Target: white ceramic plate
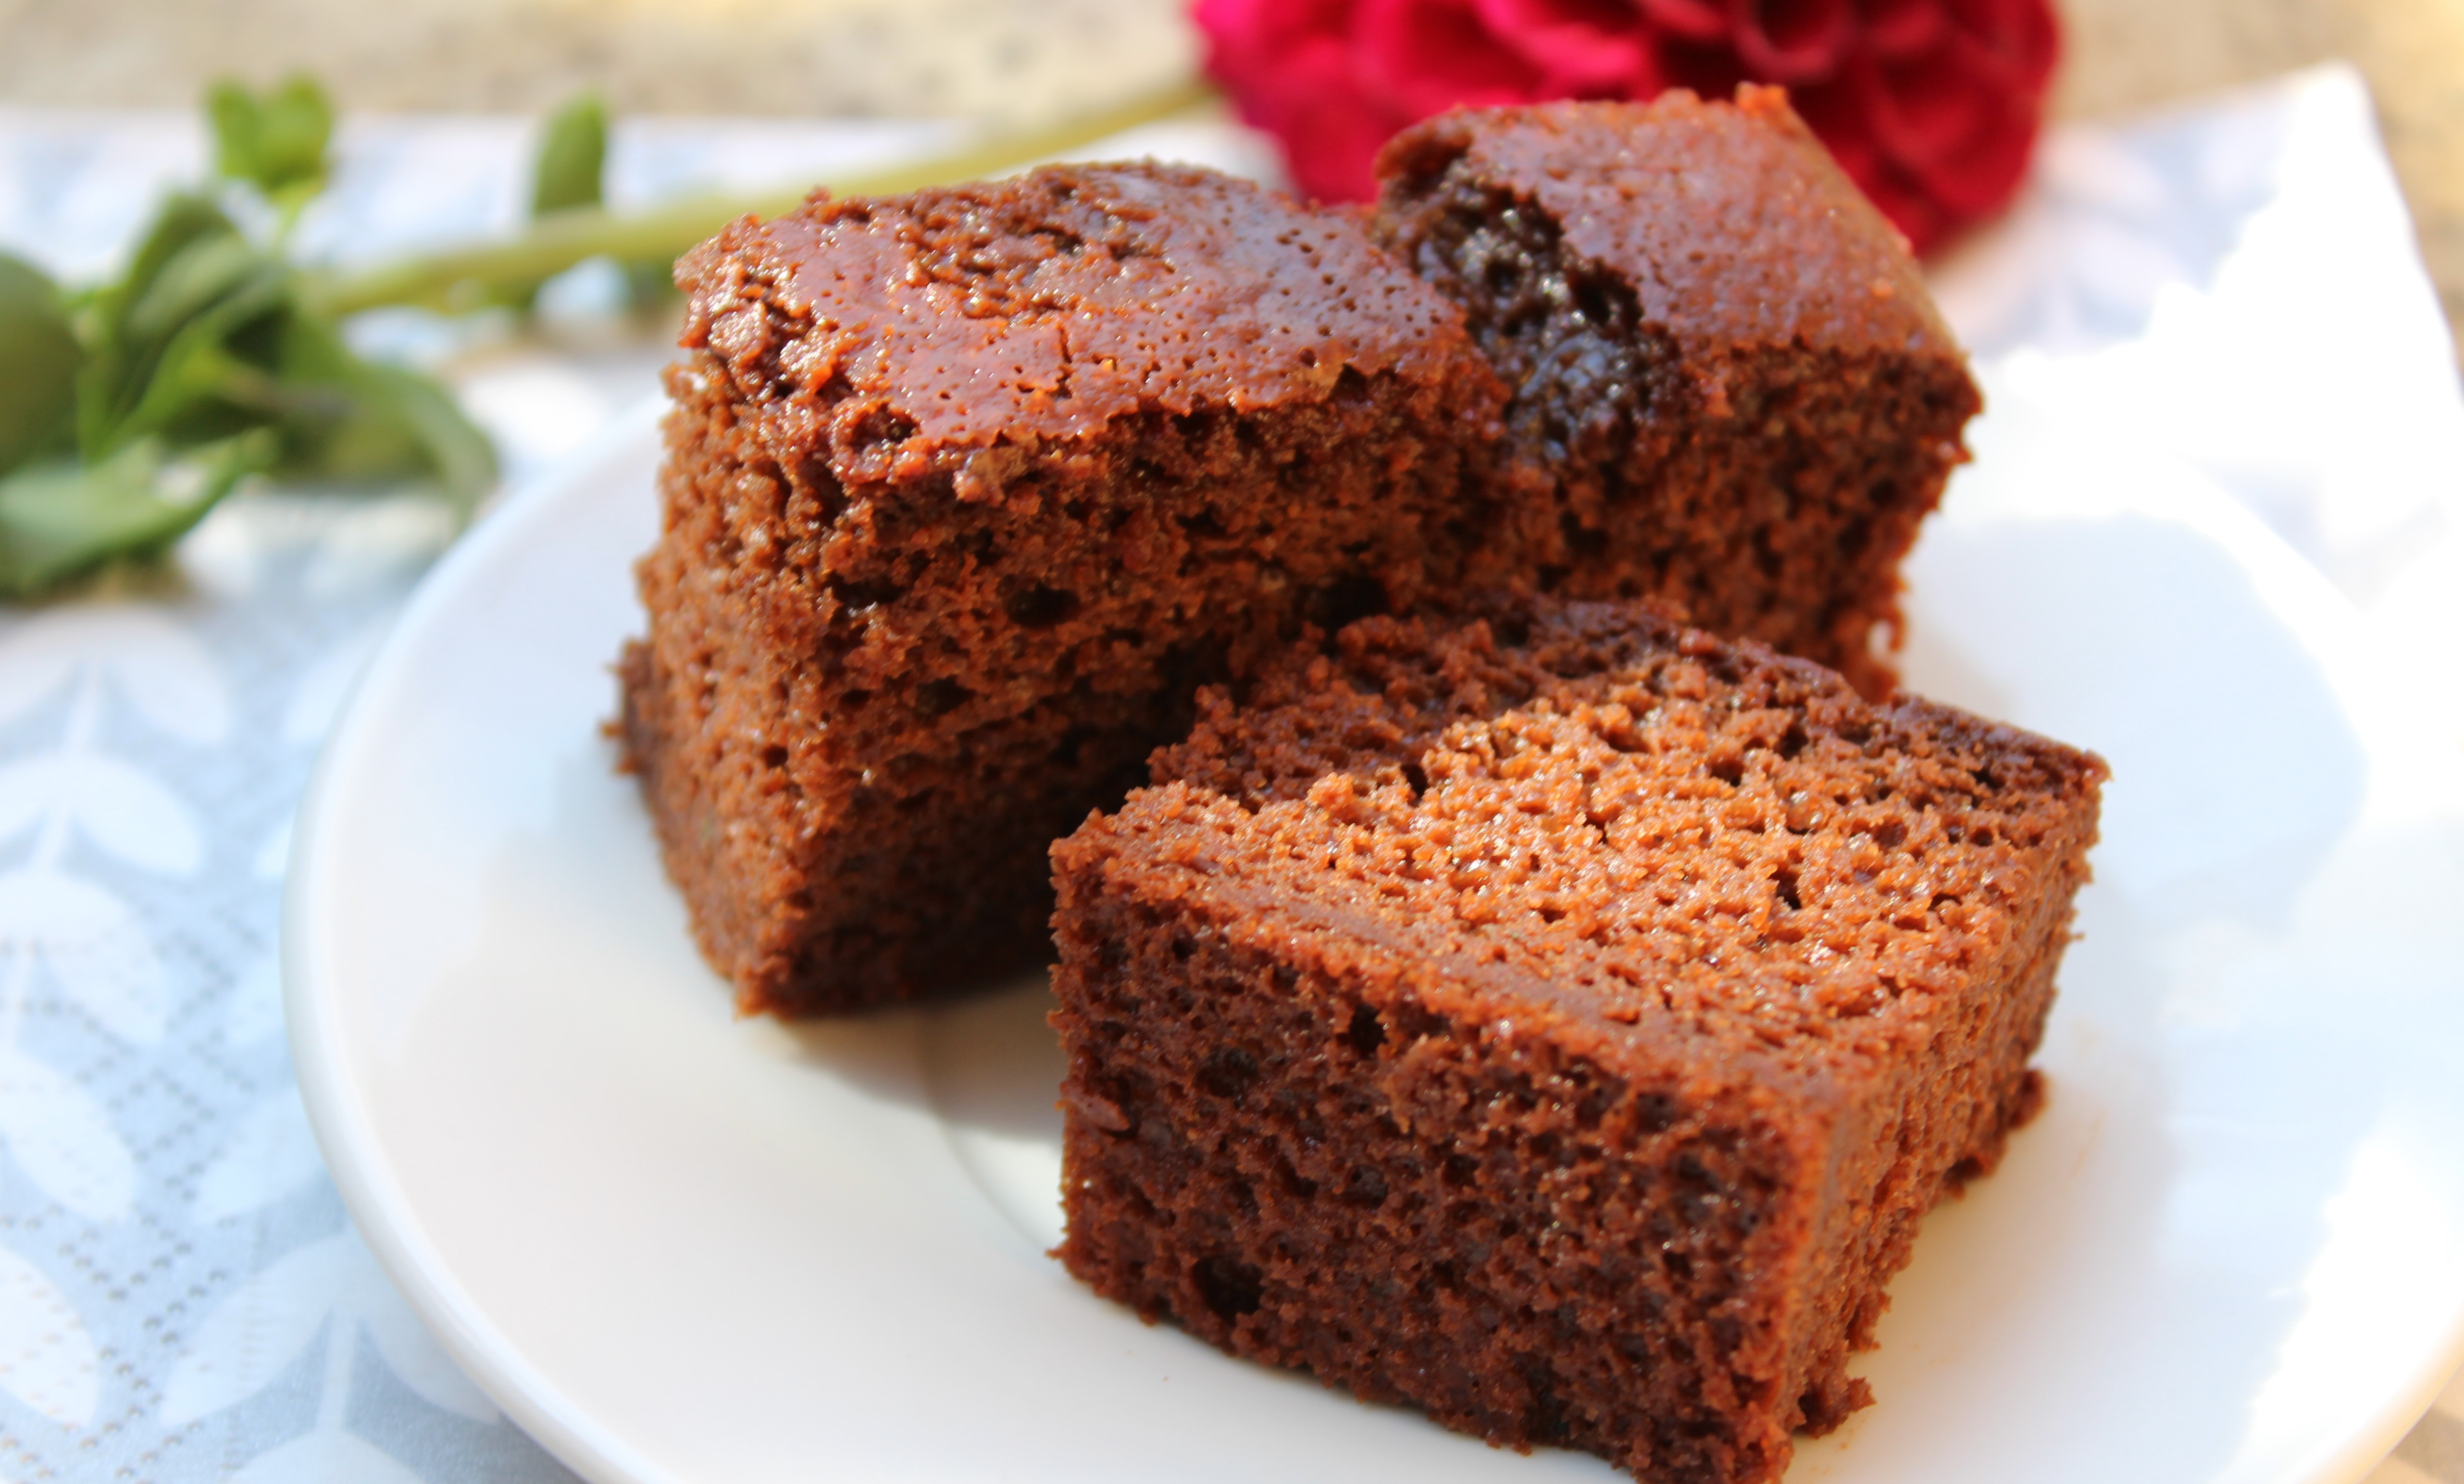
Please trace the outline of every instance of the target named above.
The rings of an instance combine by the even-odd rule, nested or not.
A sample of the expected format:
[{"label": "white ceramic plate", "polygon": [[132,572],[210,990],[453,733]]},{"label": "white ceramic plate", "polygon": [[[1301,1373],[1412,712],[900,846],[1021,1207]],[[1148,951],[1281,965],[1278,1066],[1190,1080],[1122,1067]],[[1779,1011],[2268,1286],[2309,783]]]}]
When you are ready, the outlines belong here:
[{"label": "white ceramic plate", "polygon": [[[411,605],[328,745],[299,827],[284,936],[293,1045],[315,1126],[352,1211],[386,1268],[451,1349],[523,1426],[591,1480],[1609,1480],[1606,1465],[1571,1452],[1518,1456],[1218,1353],[1085,1294],[1043,1252],[1058,1237],[1056,1054],[1038,983],[942,1010],[795,1028],[740,1019],[693,949],[630,782],[611,773],[609,661],[638,622],[628,563],[652,538],[655,436],[645,413],[589,457],[490,519],[445,560]],[[1967,471],[1911,563],[1913,685],[2102,752],[2114,766],[2104,834],[2043,1056],[2053,1100],[1994,1177],[1931,1216],[1864,1370],[1880,1399],[1831,1438],[1802,1446],[1792,1482],[2348,1481],[2401,1435],[2464,1347],[2464,888],[2456,752],[2401,704],[2429,673],[2380,654],[2328,586],[2226,498],[2037,410],[2005,383]]]}]

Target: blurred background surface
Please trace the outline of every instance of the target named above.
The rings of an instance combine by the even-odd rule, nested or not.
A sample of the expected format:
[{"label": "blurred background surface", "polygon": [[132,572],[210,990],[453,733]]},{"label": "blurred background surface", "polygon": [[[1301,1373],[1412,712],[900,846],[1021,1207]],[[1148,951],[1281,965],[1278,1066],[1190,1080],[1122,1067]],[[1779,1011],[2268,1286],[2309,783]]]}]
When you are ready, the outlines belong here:
[{"label": "blurred background surface", "polygon": [[[301,67],[324,79],[345,110],[537,112],[586,85],[602,88],[617,110],[690,114],[1038,118],[1124,96],[1187,72],[1198,50],[1177,0],[0,0],[0,103],[81,107],[188,107],[207,79],[231,74],[261,82]],[[2452,326],[2464,325],[2464,0],[2062,0],[2070,45],[2055,112],[2072,118],[2152,107],[2339,56],[2356,63],[2371,82],[2384,132]]]}]

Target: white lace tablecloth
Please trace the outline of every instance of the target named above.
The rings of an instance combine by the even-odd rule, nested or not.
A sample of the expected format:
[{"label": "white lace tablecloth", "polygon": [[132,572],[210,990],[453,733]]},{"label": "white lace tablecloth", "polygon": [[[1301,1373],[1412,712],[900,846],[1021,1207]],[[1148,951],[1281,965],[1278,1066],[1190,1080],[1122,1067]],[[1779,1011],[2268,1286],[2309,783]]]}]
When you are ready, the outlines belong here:
[{"label": "white lace tablecloth", "polygon": [[[305,1127],[283,1041],[275,952],[289,820],[317,745],[359,666],[448,532],[418,501],[251,495],[231,501],[181,547],[175,571],[77,600],[0,612],[0,1484],[99,1479],[384,1484],[569,1478],[463,1377],[393,1293],[352,1230]],[[2031,391],[2079,404],[2197,466],[2260,514],[2370,615],[2464,680],[2464,414],[2449,342],[2356,76],[2334,68],[2162,119],[2056,133],[2021,208],[1937,274],[1945,304],[1977,353]],[[201,169],[202,143],[187,117],[0,111],[0,243],[74,278],[105,268],[159,190]],[[588,273],[551,295],[552,333],[522,343],[399,316],[366,333],[446,365],[519,481],[557,460],[652,385],[665,351],[592,319]],[[505,227],[523,193],[524,125],[495,120],[392,120],[347,126],[340,186],[302,226],[310,250],[363,257]],[[670,122],[623,125],[611,167],[620,202],[720,183],[768,187],[913,146],[932,131],[913,126]],[[2371,1482],[2464,1484],[2464,1386],[2452,1386]],[[1255,140],[1206,130],[1149,135],[1130,146],[1263,168]]]}]

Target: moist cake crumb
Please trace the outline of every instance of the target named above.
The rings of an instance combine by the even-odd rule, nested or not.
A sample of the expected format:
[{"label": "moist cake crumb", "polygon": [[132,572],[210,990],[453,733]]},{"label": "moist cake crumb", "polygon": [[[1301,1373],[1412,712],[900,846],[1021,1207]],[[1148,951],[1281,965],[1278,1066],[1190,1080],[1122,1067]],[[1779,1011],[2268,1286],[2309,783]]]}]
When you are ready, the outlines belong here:
[{"label": "moist cake crumb", "polygon": [[1451,616],[1375,617],[1282,657],[1244,687],[1203,691],[1192,736],[1155,754],[1152,784],[1055,846],[1058,1028],[1067,1053],[1063,1261],[1098,1291],[1221,1346],[1512,1446],[1588,1449],[1650,1480],[1768,1481],[1787,1465],[1793,1429],[1826,1430],[1868,1398],[1845,1364],[1866,1345],[1923,1214],[1949,1186],[1989,1169],[2039,1094],[2031,1070],[2096,825],[2102,764],[2092,755],[1921,699],[1871,705],[1832,671],[1620,605],[1496,597]]}]

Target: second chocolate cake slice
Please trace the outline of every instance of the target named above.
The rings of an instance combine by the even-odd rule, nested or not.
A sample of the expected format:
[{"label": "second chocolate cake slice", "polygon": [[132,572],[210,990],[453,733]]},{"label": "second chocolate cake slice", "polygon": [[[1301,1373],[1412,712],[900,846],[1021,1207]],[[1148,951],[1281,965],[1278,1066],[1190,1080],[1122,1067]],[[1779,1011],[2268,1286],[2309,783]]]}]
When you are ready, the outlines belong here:
[{"label": "second chocolate cake slice", "polygon": [[1979,396],[1904,245],[1773,89],[1746,87],[1733,105],[1674,92],[1646,104],[1586,102],[1449,114],[1404,132],[1380,156],[1379,234],[1423,275],[1463,305],[1474,336],[1511,388],[1506,495],[1488,552],[1490,577],[1588,598],[1650,597],[1712,631],[1753,638],[1840,669],[1871,696],[1887,692],[1891,669],[1873,650],[1878,626],[1896,641],[1898,565],[1963,452],[1962,432]]},{"label": "second chocolate cake slice", "polygon": [[1611,605],[1515,600],[1476,621],[1369,619],[1344,631],[1332,654],[1298,650],[1236,702],[1214,691],[1189,742],[1157,753],[1155,785],[1056,846],[1059,1030],[1067,1054],[1064,1261],[1099,1291],[1225,1346],[1507,1444],[1590,1449],[1652,1481],[1768,1481],[1787,1464],[1793,1429],[1827,1429],[1865,1398],[1845,1363],[1869,1339],[1922,1217],[1951,1182],[1989,1168],[2036,1095],[2027,1061],[2040,1036],[2096,826],[2102,764],[2088,754],[1921,700],[1873,707],[1830,671]]}]

